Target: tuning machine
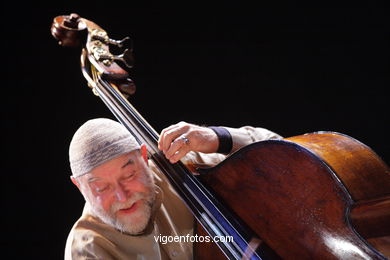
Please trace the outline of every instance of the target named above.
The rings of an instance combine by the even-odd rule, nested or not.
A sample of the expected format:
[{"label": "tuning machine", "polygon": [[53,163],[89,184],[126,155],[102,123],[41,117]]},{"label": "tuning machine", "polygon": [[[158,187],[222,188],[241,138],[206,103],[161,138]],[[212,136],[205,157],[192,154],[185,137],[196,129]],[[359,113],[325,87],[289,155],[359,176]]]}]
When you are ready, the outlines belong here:
[{"label": "tuning machine", "polygon": [[111,65],[114,61],[121,65],[125,65],[126,69],[131,69],[133,66],[133,62],[134,62],[131,51],[127,49],[122,54],[118,55],[114,55],[108,52],[101,52],[101,50],[97,48],[96,49],[93,53],[95,58],[106,66],[111,66]]},{"label": "tuning machine", "polygon": [[[132,41],[130,37],[126,37],[121,40],[116,40],[109,38],[106,32],[98,29],[94,29],[91,33],[91,40],[93,43],[93,49],[94,55],[96,59],[102,62],[107,66],[108,66],[115,61],[126,67],[123,69],[128,69],[132,68],[134,63],[134,59],[132,53],[133,46]],[[103,44],[109,47],[109,51],[102,47]]]},{"label": "tuning machine", "polygon": [[132,41],[130,37],[126,37],[121,40],[116,40],[109,38],[107,33],[105,31],[97,29],[95,29],[91,32],[91,36],[92,40],[98,40],[106,44],[107,44],[118,47],[119,48],[123,48],[127,45],[130,45],[132,49]]}]

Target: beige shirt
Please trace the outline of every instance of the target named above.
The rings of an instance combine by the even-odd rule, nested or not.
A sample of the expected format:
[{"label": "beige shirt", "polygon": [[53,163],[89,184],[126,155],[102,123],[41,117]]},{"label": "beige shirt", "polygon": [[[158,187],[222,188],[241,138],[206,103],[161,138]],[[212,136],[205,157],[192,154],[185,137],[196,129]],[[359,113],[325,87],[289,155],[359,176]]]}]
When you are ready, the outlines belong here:
[{"label": "beige shirt", "polygon": [[[79,220],[75,223],[70,232],[66,243],[65,256],[65,260],[76,259],[130,259],[134,260],[149,259],[192,259],[192,243],[184,239],[180,242],[171,242],[157,241],[158,237],[169,236],[183,236],[183,238],[193,233],[194,219],[189,210],[174,190],[164,175],[162,174],[151,164],[151,169],[155,172],[156,195],[156,203],[154,207],[154,213],[148,230],[145,234],[137,236],[133,236],[125,234],[102,222],[97,217],[93,216],[87,203],[85,206],[82,215]],[[244,127],[236,129],[232,128],[227,128],[231,134],[233,139],[233,152],[242,147],[256,141],[272,139],[280,139],[280,136],[263,128]],[[190,152],[185,158],[184,163],[190,163],[200,166],[212,166],[217,164],[227,157],[221,154],[206,154]]]}]

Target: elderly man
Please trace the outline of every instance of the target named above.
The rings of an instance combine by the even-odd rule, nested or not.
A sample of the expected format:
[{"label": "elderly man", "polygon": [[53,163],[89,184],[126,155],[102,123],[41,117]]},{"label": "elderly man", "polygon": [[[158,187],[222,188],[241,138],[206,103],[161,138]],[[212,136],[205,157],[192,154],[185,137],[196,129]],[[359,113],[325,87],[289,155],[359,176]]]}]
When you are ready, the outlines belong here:
[{"label": "elderly man", "polygon": [[[74,225],[68,237],[65,252],[65,259],[192,259],[192,244],[188,242],[159,243],[158,236],[192,235],[194,220],[190,212],[162,174],[148,161],[146,147],[137,143],[133,136],[119,123],[109,119],[100,118],[88,121],[79,128],[74,135],[69,148],[70,165],[72,172],[71,180],[78,187],[86,202],[82,215]],[[164,129],[160,136],[159,147],[172,164],[183,158],[199,165],[215,165],[226,157],[220,153],[227,154],[255,141],[280,138],[280,136],[263,128],[244,127],[239,129],[220,127],[203,127],[182,122]]]}]

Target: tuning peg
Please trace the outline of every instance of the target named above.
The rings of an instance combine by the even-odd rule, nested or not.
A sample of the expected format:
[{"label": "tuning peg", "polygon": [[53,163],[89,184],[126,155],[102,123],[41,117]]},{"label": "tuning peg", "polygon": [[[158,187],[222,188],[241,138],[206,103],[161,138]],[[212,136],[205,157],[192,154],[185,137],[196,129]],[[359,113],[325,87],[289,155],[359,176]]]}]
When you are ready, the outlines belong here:
[{"label": "tuning peg", "polygon": [[132,49],[132,42],[130,37],[126,37],[121,40],[116,40],[109,38],[106,32],[102,30],[96,29],[94,29],[91,33],[92,40],[98,40],[106,44],[112,45],[119,48],[123,48],[125,45],[125,43],[129,43],[129,49]]},{"label": "tuning peg", "polygon": [[105,54],[101,54],[97,57],[98,61],[104,62],[103,63],[104,65],[109,66],[111,65],[113,61],[116,61],[122,63],[126,68],[131,69],[133,66],[134,60],[131,51],[132,50],[126,49],[122,54],[118,55],[114,55],[110,53]]},{"label": "tuning peg", "polygon": [[117,56],[121,62],[122,61],[124,63],[126,67],[130,69],[131,68],[134,66],[134,59],[132,54],[132,50],[130,49],[125,49],[125,52],[124,50],[123,54]]},{"label": "tuning peg", "polygon": [[132,47],[132,42],[130,38],[131,37],[126,37],[121,40],[114,40],[109,38],[108,41],[108,43],[118,47],[121,48],[123,48],[125,44],[126,43],[130,42],[131,49]]}]

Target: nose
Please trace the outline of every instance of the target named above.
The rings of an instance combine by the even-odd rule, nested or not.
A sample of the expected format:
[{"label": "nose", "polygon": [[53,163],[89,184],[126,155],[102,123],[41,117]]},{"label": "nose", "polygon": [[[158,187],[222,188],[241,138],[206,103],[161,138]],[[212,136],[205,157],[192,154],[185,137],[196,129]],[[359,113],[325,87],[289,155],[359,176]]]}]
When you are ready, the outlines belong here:
[{"label": "nose", "polygon": [[115,190],[115,196],[118,202],[125,202],[127,198],[127,194],[126,193],[123,189],[122,187],[118,186]]}]

